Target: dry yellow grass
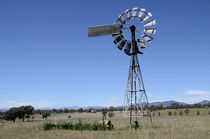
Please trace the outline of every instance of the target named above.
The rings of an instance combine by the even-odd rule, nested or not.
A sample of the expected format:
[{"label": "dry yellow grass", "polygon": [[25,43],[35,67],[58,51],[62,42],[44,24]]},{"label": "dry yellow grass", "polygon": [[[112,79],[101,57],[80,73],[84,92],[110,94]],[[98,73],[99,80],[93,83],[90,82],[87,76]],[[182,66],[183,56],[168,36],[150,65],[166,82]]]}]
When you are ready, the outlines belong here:
[{"label": "dry yellow grass", "polygon": [[[43,131],[41,127],[42,127],[43,123],[48,122],[75,122],[79,120],[86,122],[90,122],[99,121],[101,118],[101,113],[97,113],[65,114],[54,114],[50,116],[48,120],[44,121],[42,120],[40,115],[35,115],[35,120],[31,122],[26,122],[22,123],[20,120],[15,123],[9,122],[0,122],[0,139],[70,139],[112,139],[116,138],[123,139],[210,139],[210,115],[202,115],[198,116],[196,115],[186,116],[180,117],[182,116],[174,116],[168,117],[170,116],[153,117],[153,127],[150,126],[149,121],[145,121],[146,129],[140,129],[136,130],[132,129],[127,129],[128,120],[125,119],[121,120],[119,112],[115,112],[116,116],[111,120],[116,128],[112,131],[79,131],[63,130],[59,130]],[[72,115],[72,118],[68,119],[68,115]]]}]

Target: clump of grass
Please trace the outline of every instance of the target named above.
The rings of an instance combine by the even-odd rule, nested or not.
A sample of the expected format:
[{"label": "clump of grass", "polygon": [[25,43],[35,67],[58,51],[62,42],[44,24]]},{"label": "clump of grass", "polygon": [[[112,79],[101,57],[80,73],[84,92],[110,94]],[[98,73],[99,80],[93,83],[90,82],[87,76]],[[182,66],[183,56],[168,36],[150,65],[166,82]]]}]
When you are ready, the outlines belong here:
[{"label": "clump of grass", "polygon": [[51,130],[56,127],[56,125],[52,123],[46,123],[43,125],[43,129],[46,130]]},{"label": "clump of grass", "polygon": [[69,123],[60,123],[56,124],[50,123],[44,123],[43,125],[43,129],[46,130],[58,129],[61,130],[95,130],[93,131],[102,130],[106,130],[106,126],[102,125],[103,124],[96,123],[92,124],[88,123],[83,124],[80,120],[78,123],[74,124],[67,122]]}]

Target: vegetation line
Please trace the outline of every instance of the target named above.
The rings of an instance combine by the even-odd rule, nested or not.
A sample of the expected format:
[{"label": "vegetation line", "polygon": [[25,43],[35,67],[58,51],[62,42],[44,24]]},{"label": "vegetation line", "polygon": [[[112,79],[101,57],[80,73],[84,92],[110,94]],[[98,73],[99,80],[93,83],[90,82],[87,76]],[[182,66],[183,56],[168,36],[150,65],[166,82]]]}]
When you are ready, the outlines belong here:
[{"label": "vegetation line", "polygon": [[102,130],[106,130],[106,126],[98,123],[91,124],[89,123],[85,123],[85,124],[80,121],[79,122],[75,124],[69,123],[71,122],[64,123],[60,123],[56,124],[52,123],[44,123],[43,126],[43,130],[51,130],[55,129],[62,130],[95,130],[93,131]]}]

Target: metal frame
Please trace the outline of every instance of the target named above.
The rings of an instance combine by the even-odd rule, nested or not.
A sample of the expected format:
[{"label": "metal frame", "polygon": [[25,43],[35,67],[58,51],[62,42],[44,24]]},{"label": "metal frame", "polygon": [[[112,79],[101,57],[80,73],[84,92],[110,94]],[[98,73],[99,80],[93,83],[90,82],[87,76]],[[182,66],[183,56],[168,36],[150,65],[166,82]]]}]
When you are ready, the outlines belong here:
[{"label": "metal frame", "polygon": [[149,104],[142,76],[140,66],[138,59],[137,54],[131,56],[131,60],[130,62],[128,78],[126,90],[124,104],[124,108],[123,108],[126,114],[127,114],[129,110],[130,115],[128,117],[130,118],[129,123],[131,127],[133,121],[133,119],[134,117],[136,121],[141,120],[142,125],[144,128],[144,116],[149,116],[151,122],[152,124],[152,120],[150,110],[147,108],[149,108]]}]

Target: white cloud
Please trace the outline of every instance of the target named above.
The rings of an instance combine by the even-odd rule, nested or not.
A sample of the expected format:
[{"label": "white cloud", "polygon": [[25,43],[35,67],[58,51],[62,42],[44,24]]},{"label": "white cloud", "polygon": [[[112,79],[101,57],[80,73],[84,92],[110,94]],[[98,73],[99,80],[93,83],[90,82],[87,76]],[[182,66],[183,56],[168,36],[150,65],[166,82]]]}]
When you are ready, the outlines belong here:
[{"label": "white cloud", "polygon": [[184,102],[190,104],[192,104],[200,102],[204,100],[210,100],[210,95],[206,95],[208,96],[205,95],[203,96],[196,96],[186,97],[178,99],[174,99],[177,101]]},{"label": "white cloud", "polygon": [[210,92],[201,90],[188,90],[184,92],[186,93],[184,94],[191,95],[210,95]]},{"label": "white cloud", "polygon": [[52,107],[52,105],[53,103],[46,101],[40,101],[36,102],[30,101],[18,101],[10,100],[8,101],[0,101],[0,108],[6,108],[17,107],[25,105],[30,105],[36,108],[47,108]]}]

